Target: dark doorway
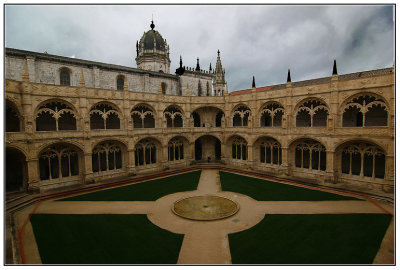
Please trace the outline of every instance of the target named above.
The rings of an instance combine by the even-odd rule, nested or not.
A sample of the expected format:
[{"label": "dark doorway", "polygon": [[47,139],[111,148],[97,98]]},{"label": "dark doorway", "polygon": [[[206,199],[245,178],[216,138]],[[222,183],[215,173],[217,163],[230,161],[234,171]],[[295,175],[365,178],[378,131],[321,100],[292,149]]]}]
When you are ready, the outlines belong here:
[{"label": "dark doorway", "polygon": [[202,145],[199,138],[195,142],[195,160],[201,160],[202,158]]},{"label": "dark doorway", "polygon": [[200,117],[198,113],[197,112],[193,112],[192,114],[194,122],[194,127],[200,127],[201,125]]},{"label": "dark doorway", "polygon": [[22,191],[27,183],[26,178],[27,180],[27,165],[25,155],[19,151],[15,149],[8,149],[7,147],[6,152],[6,192],[18,191]]},{"label": "dark doorway", "polygon": [[221,160],[221,143],[219,139],[217,139],[215,143],[215,156],[216,160]]}]

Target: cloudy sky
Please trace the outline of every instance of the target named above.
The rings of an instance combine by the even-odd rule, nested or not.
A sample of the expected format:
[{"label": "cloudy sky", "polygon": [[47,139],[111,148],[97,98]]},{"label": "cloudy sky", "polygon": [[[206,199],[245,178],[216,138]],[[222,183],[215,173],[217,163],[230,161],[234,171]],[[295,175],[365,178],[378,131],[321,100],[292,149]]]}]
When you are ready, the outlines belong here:
[{"label": "cloudy sky", "polygon": [[135,67],[136,41],[140,39],[144,32],[150,29],[150,22],[153,14],[155,27],[167,41],[170,47],[171,73],[179,66],[179,55],[183,57],[183,65],[194,67],[199,56],[201,69],[209,69],[210,61],[215,69],[217,50],[221,51],[222,64],[226,71],[226,78],[230,91],[250,88],[253,74],[258,86],[286,83],[287,69],[291,69],[292,81],[297,81],[330,76],[332,71],[333,59],[337,60],[339,74],[389,67],[394,63],[394,35],[393,6],[367,5],[335,5],[331,6],[281,5],[121,5],[7,5],[5,9],[5,46],[7,47],[59,55],[120,65]]}]

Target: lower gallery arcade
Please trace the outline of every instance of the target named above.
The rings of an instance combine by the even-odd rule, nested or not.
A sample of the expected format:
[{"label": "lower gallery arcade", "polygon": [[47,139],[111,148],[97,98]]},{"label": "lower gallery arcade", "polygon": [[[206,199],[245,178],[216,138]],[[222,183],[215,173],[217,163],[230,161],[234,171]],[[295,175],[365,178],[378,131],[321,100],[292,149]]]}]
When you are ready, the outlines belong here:
[{"label": "lower gallery arcade", "polygon": [[102,140],[93,147],[90,152],[85,152],[80,145],[85,143],[67,142],[54,142],[43,146],[28,162],[26,153],[17,147],[6,146],[7,190],[28,189],[28,176],[37,176],[41,189],[52,188],[61,186],[100,180],[109,177],[128,175],[134,173],[157,171],[167,168],[175,168],[184,167],[197,162],[219,162],[241,168],[267,172],[280,176],[297,176],[303,178],[311,175],[321,181],[340,182],[344,181],[366,183],[370,185],[376,185],[384,182],[387,176],[387,165],[385,151],[378,145],[370,141],[347,141],[331,149],[327,148],[322,140],[307,138],[301,138],[290,141],[286,140],[279,141],[275,138],[263,136],[253,139],[238,135],[232,135],[224,141],[213,135],[203,135],[193,141],[191,137],[176,136],[165,142],[164,138],[148,137],[141,139],[131,148],[128,142],[121,140]]}]

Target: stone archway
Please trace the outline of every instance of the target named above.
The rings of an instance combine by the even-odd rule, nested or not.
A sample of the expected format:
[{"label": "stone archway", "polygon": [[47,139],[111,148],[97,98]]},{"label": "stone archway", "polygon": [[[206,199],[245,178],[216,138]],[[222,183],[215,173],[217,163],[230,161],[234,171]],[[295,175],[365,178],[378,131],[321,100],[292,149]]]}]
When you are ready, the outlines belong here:
[{"label": "stone archway", "polygon": [[221,160],[221,141],[217,138],[213,136],[209,135],[204,135],[200,137],[195,141],[195,160],[200,161],[208,161],[208,160],[212,161]]},{"label": "stone archway", "polygon": [[22,191],[27,189],[28,176],[27,171],[27,164],[25,155],[20,151],[14,148],[6,148],[5,173],[6,171],[6,192],[11,192]]}]

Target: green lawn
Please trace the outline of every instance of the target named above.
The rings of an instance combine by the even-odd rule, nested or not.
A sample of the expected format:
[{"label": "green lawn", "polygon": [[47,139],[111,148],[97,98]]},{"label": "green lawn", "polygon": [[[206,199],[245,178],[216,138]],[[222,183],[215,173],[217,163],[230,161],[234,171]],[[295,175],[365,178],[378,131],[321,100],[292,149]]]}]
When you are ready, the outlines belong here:
[{"label": "green lawn", "polygon": [[382,240],[392,218],[389,214],[320,214],[318,215],[266,215],[264,219],[255,226],[245,231],[228,235],[233,264],[371,264],[380,246]]},{"label": "green lawn", "polygon": [[152,224],[145,215],[68,215],[46,214],[34,214],[31,218],[32,225],[42,262],[46,264],[176,264],[183,239],[183,235],[171,233]]},{"label": "green lawn", "polygon": [[148,181],[115,188],[98,191],[63,199],[59,201],[154,201],[168,194],[179,192],[196,190],[201,172],[201,170],[190,172]]},{"label": "green lawn", "polygon": [[343,196],[332,193],[294,186],[286,184],[269,181],[222,171],[219,171],[222,190],[240,193],[249,196],[258,201],[317,201],[340,200],[360,200],[353,197]]}]

